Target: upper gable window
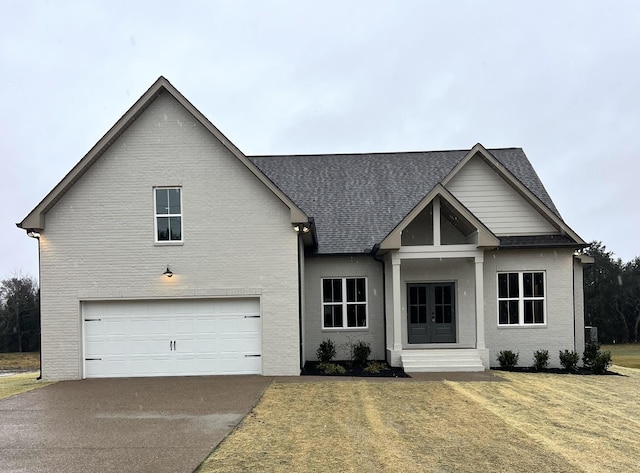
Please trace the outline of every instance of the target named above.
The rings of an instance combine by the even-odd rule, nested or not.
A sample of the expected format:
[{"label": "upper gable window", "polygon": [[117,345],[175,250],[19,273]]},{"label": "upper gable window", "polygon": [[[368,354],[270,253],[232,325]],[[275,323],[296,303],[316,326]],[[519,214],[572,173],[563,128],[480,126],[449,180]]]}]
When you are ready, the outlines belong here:
[{"label": "upper gable window", "polygon": [[182,197],[181,188],[177,187],[169,187],[165,188],[155,188],[154,193],[155,221],[155,242],[182,242]]}]

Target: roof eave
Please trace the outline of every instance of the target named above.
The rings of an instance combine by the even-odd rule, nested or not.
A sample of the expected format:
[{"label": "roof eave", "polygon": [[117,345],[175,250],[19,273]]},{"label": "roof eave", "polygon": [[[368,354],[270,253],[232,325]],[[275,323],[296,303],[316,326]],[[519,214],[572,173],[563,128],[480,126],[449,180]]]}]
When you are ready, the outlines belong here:
[{"label": "roof eave", "polygon": [[464,166],[468,161],[478,154],[516,190],[521,195],[542,214],[543,217],[562,232],[567,234],[579,244],[586,244],[579,235],[575,232],[558,216],[550,209],[530,190],[518,179],[481,144],[477,143],[440,183],[445,187],[451,180]]},{"label": "roof eave", "polygon": [[308,216],[268,178],[190,102],[164,77],[160,76],[155,82],[91,149],[36,206],[17,226],[25,229],[44,230],[46,213],[90,167],[106,150],[163,91],[167,92],[183,106],[236,157],[290,209],[290,218],[292,222],[308,221]]}]

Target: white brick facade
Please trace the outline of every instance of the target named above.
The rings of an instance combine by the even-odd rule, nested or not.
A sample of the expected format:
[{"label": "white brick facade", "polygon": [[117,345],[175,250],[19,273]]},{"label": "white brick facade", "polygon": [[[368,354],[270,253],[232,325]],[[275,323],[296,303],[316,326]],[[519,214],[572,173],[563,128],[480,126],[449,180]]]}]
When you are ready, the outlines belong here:
[{"label": "white brick facade", "polygon": [[[495,251],[486,253],[484,267],[485,305],[485,324],[486,344],[490,351],[491,366],[499,366],[496,358],[499,350],[511,350],[519,353],[519,366],[533,366],[533,353],[538,350],[549,350],[550,366],[559,367],[558,351],[566,349],[574,351],[574,332],[580,323],[580,319],[574,328],[574,266],[573,249],[542,250],[527,250]],[[542,326],[499,327],[497,311],[497,273],[504,271],[544,271],[546,290],[546,324]],[[580,354],[582,347],[577,347]],[[580,265],[575,269],[581,271]]]},{"label": "white brick facade", "polygon": [[[352,213],[361,202],[370,202],[382,186],[369,186],[374,194],[347,193],[332,206],[322,199],[304,201],[315,193],[298,187],[308,173],[308,160],[293,156],[247,158],[162,77],[18,226],[40,232],[42,347],[42,376],[49,380],[83,378],[83,328],[81,308],[84,301],[208,299],[242,297],[260,301],[262,336],[262,375],[299,375],[301,361],[314,360],[320,342],[330,337],[339,348],[338,358],[348,358],[347,343],[365,340],[372,346],[371,358],[400,364],[403,351],[440,349],[473,352],[483,359],[477,367],[497,366],[496,353],[506,349],[520,352],[520,365],[531,366],[535,350],[549,350],[552,366],[559,366],[558,351],[566,349],[582,352],[584,345],[584,320],[582,266],[569,248],[550,249],[486,250],[515,238],[546,237],[523,246],[541,243],[579,247],[584,242],[557,216],[508,171],[494,172],[503,166],[478,144],[428,194],[411,197],[422,201],[402,217],[382,241],[370,242],[367,232],[388,228],[370,212],[360,217],[358,230],[345,234],[325,231],[340,227],[325,217],[349,200]],[[545,275],[545,324],[541,326],[498,326],[497,272],[542,271]],[[446,337],[416,339],[421,343],[408,344],[407,285],[414,283],[452,283],[454,288],[455,325],[446,320]],[[367,328],[323,329],[322,278],[359,278],[367,278]],[[180,187],[182,203],[182,242],[155,244],[154,191],[156,187]],[[360,238],[368,241],[355,249],[322,251],[322,238],[353,243]],[[348,179],[343,187],[319,186],[314,192],[341,195],[342,189],[354,190],[359,184]],[[168,266],[174,274],[171,279],[161,275]],[[433,173],[435,168],[421,166],[414,169]],[[374,247],[383,264],[368,252]],[[387,201],[375,205],[384,212]],[[324,166],[314,176],[324,176]],[[320,165],[331,166],[331,157]],[[340,182],[336,175],[327,184]]]},{"label": "white brick facade", "polygon": [[[369,343],[372,349],[371,359],[385,359],[384,342],[385,338],[384,327],[384,314],[383,273],[382,264],[369,256],[335,256],[306,258],[304,276],[305,297],[303,326],[304,332],[305,360],[316,360],[316,351],[323,339],[331,339],[336,345],[338,349],[337,359],[349,359],[347,344],[362,341]],[[322,329],[322,305],[321,278],[343,278],[345,277],[367,277],[367,295],[368,327],[364,329]]]},{"label": "white brick facade", "polygon": [[[290,223],[290,210],[171,96],[165,93],[155,100],[64,195],[46,215],[46,227],[41,235],[42,364],[44,379],[74,379],[82,376],[80,301],[90,299],[221,297],[237,295],[258,295],[261,300],[263,335],[263,375],[299,375],[298,280],[297,268],[298,244]],[[183,196],[183,225],[184,243],[179,245],[159,245],[154,243],[153,186],[181,186]],[[168,264],[175,275],[171,280],[161,275]]]}]

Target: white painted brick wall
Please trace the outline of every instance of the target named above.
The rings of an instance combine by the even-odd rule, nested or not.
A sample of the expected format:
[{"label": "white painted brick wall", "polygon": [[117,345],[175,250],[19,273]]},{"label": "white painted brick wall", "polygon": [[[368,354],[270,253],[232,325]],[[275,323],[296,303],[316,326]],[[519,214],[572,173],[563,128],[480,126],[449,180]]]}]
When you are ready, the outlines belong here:
[{"label": "white painted brick wall", "polygon": [[[385,359],[384,340],[384,301],[382,277],[382,264],[376,261],[371,256],[362,256],[341,256],[311,257],[305,258],[304,280],[305,294],[304,326],[305,348],[305,360],[317,360],[316,351],[323,339],[330,339],[339,347],[337,359],[348,359],[349,355],[345,345],[351,340],[352,342],[363,341],[371,344],[371,359]],[[368,284],[368,328],[341,330],[322,329],[321,279],[329,277],[366,277]]]},{"label": "white painted brick wall", "polygon": [[[263,334],[263,375],[299,375],[297,237],[289,224],[289,209],[171,97],[166,94],[160,96],[74,185],[46,215],[46,227],[41,236],[42,344],[43,374],[46,379],[73,379],[81,377],[82,340],[79,302],[82,297],[90,299],[203,297],[240,294],[259,294],[261,298]],[[153,186],[182,186],[184,244],[176,246],[154,245]],[[161,275],[168,264],[176,275],[170,280]]]},{"label": "white painted brick wall", "polygon": [[[485,301],[485,322],[486,344],[490,351],[490,366],[499,366],[496,358],[499,350],[511,350],[520,354],[519,366],[531,366],[533,362],[533,352],[544,349],[549,351],[551,367],[559,367],[558,351],[566,349],[574,350],[574,316],[573,299],[574,293],[573,250],[559,249],[557,250],[518,250],[487,252],[485,256],[484,271]],[[543,327],[497,327],[497,273],[504,271],[546,271],[546,290],[547,324]]]}]

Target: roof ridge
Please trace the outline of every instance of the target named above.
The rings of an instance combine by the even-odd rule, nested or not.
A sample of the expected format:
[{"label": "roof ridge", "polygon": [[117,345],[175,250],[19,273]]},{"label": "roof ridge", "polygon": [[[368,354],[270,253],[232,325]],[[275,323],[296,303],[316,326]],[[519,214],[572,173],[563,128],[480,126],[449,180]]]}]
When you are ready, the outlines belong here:
[{"label": "roof ridge", "polygon": [[[441,150],[425,150],[419,151],[415,150],[411,151],[388,151],[364,152],[350,153],[346,152],[340,153],[313,153],[291,154],[269,154],[245,155],[250,158],[265,158],[288,157],[310,157],[333,156],[356,156],[379,155],[405,155],[410,154],[441,153],[453,153],[468,152],[470,149],[445,149]],[[501,147],[499,148],[485,148],[489,151],[522,150],[522,147]]]}]

